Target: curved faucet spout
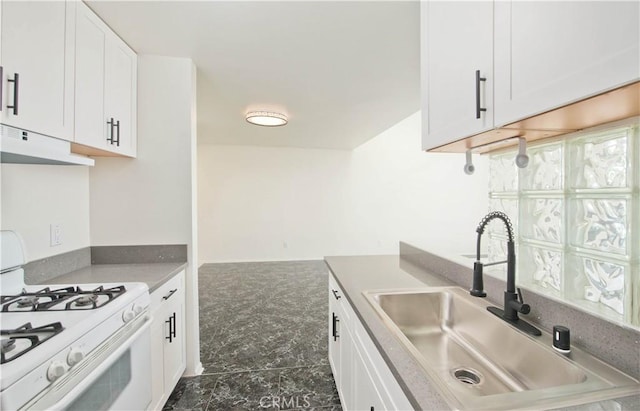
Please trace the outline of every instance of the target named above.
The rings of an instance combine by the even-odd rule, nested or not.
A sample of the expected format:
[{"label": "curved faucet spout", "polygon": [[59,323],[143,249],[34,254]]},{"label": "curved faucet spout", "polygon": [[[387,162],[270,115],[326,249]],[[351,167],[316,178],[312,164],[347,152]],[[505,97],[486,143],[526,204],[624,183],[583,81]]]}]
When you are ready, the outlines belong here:
[{"label": "curved faucet spout", "polygon": [[477,250],[476,260],[480,262],[480,256],[481,254],[480,249],[481,237],[488,223],[495,219],[499,219],[503,221],[505,225],[509,242],[514,242],[513,226],[510,219],[505,213],[498,211],[493,211],[488,214],[481,220],[476,229],[477,234],[478,232],[477,241]]}]

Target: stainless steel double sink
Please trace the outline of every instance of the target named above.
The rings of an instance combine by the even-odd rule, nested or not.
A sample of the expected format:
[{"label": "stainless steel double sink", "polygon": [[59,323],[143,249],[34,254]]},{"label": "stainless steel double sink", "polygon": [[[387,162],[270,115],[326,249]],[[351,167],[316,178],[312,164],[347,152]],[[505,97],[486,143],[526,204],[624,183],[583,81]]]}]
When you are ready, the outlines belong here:
[{"label": "stainless steel double sink", "polygon": [[524,334],[487,311],[487,301],[469,296],[467,291],[459,287],[431,287],[423,289],[367,291],[363,293],[388,328],[421,366],[447,402],[455,409],[501,410],[554,408],[610,399],[640,392],[640,382],[574,346],[568,357],[551,348],[551,336],[543,331],[543,336],[535,337]]}]

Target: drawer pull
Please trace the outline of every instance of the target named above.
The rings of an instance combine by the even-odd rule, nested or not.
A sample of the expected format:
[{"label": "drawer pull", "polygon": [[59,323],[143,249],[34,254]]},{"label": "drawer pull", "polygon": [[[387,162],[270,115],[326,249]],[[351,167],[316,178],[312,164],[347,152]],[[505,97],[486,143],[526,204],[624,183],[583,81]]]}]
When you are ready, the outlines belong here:
[{"label": "drawer pull", "polygon": [[167,300],[171,297],[172,297],[175,292],[177,292],[177,289],[174,289],[170,291],[167,295],[162,297],[163,300]]},{"label": "drawer pull", "polygon": [[332,288],[332,292],[336,300],[340,299],[341,297],[342,296],[338,295],[338,291],[337,290],[333,290]]}]

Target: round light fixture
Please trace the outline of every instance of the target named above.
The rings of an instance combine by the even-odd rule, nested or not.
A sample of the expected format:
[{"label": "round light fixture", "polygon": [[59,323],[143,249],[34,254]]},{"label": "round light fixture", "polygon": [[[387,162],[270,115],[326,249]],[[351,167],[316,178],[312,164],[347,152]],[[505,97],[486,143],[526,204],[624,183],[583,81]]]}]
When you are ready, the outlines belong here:
[{"label": "round light fixture", "polygon": [[252,124],[263,126],[272,127],[282,126],[288,123],[287,117],[282,114],[274,112],[260,111],[254,111],[246,114],[246,121]]}]

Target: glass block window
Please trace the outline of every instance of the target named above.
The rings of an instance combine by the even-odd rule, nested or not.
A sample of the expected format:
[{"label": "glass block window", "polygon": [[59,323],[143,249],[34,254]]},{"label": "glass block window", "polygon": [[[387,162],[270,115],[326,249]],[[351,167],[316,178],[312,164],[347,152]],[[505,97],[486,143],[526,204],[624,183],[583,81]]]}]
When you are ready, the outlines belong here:
[{"label": "glass block window", "polygon": [[[564,137],[560,140],[530,144],[528,148],[529,166],[519,170],[514,163],[516,149],[490,155],[489,204],[490,211],[503,211],[513,220],[517,238],[517,281],[520,285],[562,300],[592,313],[619,323],[640,327],[640,135],[638,119],[621,122],[593,131],[587,131]],[[501,227],[490,227],[488,250],[490,262],[504,260],[506,238]]]}]

